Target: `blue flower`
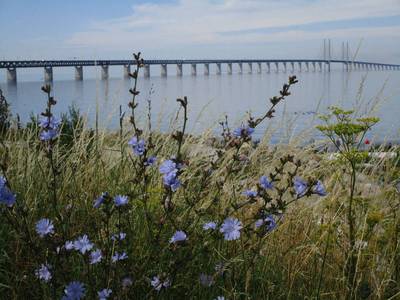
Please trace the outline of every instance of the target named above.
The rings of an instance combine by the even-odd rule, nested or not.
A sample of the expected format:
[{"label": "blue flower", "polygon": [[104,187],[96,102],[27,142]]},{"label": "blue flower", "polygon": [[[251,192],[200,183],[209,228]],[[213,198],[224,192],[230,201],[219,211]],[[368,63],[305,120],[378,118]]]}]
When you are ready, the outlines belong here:
[{"label": "blue flower", "polygon": [[187,238],[187,236],[185,232],[183,231],[176,231],[170,240],[170,243],[175,243],[185,241]]},{"label": "blue flower", "polygon": [[160,173],[164,174],[168,174],[172,172],[176,172],[178,170],[177,166],[175,162],[171,160],[166,160],[160,165],[159,169]]},{"label": "blue flower", "polygon": [[154,289],[159,292],[163,287],[166,288],[168,288],[170,285],[170,281],[168,279],[163,282],[162,282],[158,276],[154,276],[151,281],[151,284]]},{"label": "blue flower", "polygon": [[157,159],[155,156],[152,156],[148,157],[145,163],[146,166],[152,166],[156,163]]},{"label": "blue flower", "polygon": [[41,280],[45,282],[51,281],[52,275],[50,271],[50,266],[48,265],[42,264],[35,272],[36,277]]},{"label": "blue flower", "polygon": [[99,300],[105,300],[110,297],[110,296],[112,292],[112,290],[110,289],[104,289],[98,292],[98,294]]},{"label": "blue flower", "polygon": [[272,182],[268,180],[266,176],[261,176],[259,181],[260,185],[260,186],[266,190],[268,189],[272,189],[273,188],[273,184]]},{"label": "blue flower", "polygon": [[262,219],[258,219],[255,223],[255,227],[257,228],[261,227],[264,223],[264,220]]},{"label": "blue flower", "polygon": [[6,184],[7,180],[4,178],[6,177],[0,176],[0,189],[4,188]]},{"label": "blue flower", "polygon": [[276,222],[272,215],[270,215],[266,217],[267,218],[257,220],[255,223],[255,227],[258,228],[265,224],[265,228],[267,232],[269,232],[276,228]]},{"label": "blue flower", "polygon": [[313,193],[317,194],[321,196],[326,196],[327,194],[327,193],[324,186],[322,182],[318,180],[314,187],[313,188]]},{"label": "blue flower", "polygon": [[107,192],[103,192],[95,201],[93,205],[94,208],[99,208],[101,205],[105,200],[106,196],[108,196],[108,193]]},{"label": "blue flower", "polygon": [[128,255],[124,252],[123,252],[120,254],[117,252],[116,251],[112,257],[112,262],[114,262],[114,263],[118,261],[127,259],[128,257]]},{"label": "blue flower", "polygon": [[118,233],[120,234],[115,234],[111,236],[111,239],[114,241],[121,241],[125,239],[126,237],[126,233],[122,232]]},{"label": "blue flower", "polygon": [[122,206],[127,204],[129,200],[128,201],[128,196],[122,195],[118,195],[114,197],[114,202],[117,207]]},{"label": "blue flower", "polygon": [[242,228],[242,224],[238,219],[229,217],[225,219],[222,225],[221,224],[220,232],[224,234],[224,239],[228,241],[240,239],[240,231]]},{"label": "blue flower", "polygon": [[2,176],[0,176],[0,203],[7,205],[8,207],[12,207],[15,203],[16,202],[16,198],[15,194],[13,194],[7,186],[6,183],[7,182],[5,178]]},{"label": "blue flower", "polygon": [[64,292],[66,297],[63,297],[63,299],[74,300],[79,300],[84,297],[85,293],[85,289],[83,284],[77,281],[73,281],[68,284],[64,290]]},{"label": "blue flower", "polygon": [[40,220],[36,223],[36,232],[40,235],[38,236],[43,237],[49,234],[53,234],[54,232],[54,226],[51,220],[45,218]]},{"label": "blue flower", "polygon": [[91,252],[90,255],[90,264],[95,264],[99,263],[102,259],[103,258],[102,253],[100,249],[98,249],[96,250]]},{"label": "blue flower", "polygon": [[66,241],[65,244],[65,248],[66,250],[70,250],[74,249],[74,242],[70,241]]},{"label": "blue flower", "polygon": [[199,277],[201,285],[202,285],[206,287],[211,287],[213,285],[214,281],[213,277],[211,275],[207,275],[202,273]]},{"label": "blue flower", "polygon": [[40,133],[40,140],[45,141],[49,141],[55,139],[58,135],[58,131],[55,129],[51,129],[49,130],[45,130]]},{"label": "blue flower", "polygon": [[252,128],[246,125],[241,125],[241,126],[237,128],[233,131],[233,135],[238,138],[242,138],[251,137],[252,133],[254,132],[254,128]]},{"label": "blue flower", "polygon": [[145,146],[145,141],[142,139],[140,140],[139,141],[135,135],[128,143],[128,145],[132,146],[132,147],[134,154],[138,156],[142,156],[144,154],[146,145]]},{"label": "blue flower", "polygon": [[178,189],[181,185],[180,181],[177,175],[177,171],[173,171],[163,176],[163,181],[164,185],[168,187],[174,192]]},{"label": "blue flower", "polygon": [[57,118],[53,116],[50,117],[50,121],[49,118],[45,116],[41,116],[39,121],[39,125],[41,128],[56,129],[60,126],[61,122],[61,119]]},{"label": "blue flower", "polygon": [[204,224],[203,227],[204,230],[215,230],[217,226],[218,225],[214,222],[208,222]]},{"label": "blue flower", "polygon": [[124,277],[122,280],[122,285],[123,289],[125,289],[132,285],[133,283],[133,281],[131,277]]},{"label": "blue flower", "polygon": [[298,197],[300,197],[304,196],[307,191],[308,187],[306,182],[300,178],[298,177],[296,177],[294,181],[294,188]]},{"label": "blue flower", "polygon": [[89,251],[93,248],[93,245],[88,238],[88,237],[86,234],[74,241],[74,249],[81,252],[83,254],[84,254]]},{"label": "blue flower", "polygon": [[243,196],[244,194],[245,196],[253,198],[257,196],[257,192],[255,191],[249,190],[247,190],[243,192]]}]

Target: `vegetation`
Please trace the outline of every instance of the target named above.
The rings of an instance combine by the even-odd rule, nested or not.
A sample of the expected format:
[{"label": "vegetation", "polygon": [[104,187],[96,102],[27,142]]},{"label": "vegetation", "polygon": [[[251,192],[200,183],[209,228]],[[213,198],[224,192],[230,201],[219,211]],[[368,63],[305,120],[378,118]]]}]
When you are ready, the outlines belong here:
[{"label": "vegetation", "polygon": [[[231,131],[227,120],[221,122],[222,138],[212,142],[209,135],[192,136],[186,132],[188,98],[178,99],[179,112],[182,117],[177,132],[163,134],[151,130],[151,106],[148,102],[148,119],[143,129],[137,120],[136,109],[140,102],[136,83],[143,63],[140,54],[135,54],[136,68],[130,75],[133,79],[132,98],[128,105],[131,110],[128,127],[121,121],[120,131],[115,133],[88,129],[76,109],[60,119],[53,115],[52,109],[56,102],[52,95],[50,86],[43,86],[47,99],[47,105],[40,118],[25,128],[2,127],[0,149],[1,156],[0,203],[0,294],[7,299],[231,299],[397,299],[400,295],[400,192],[396,187],[399,172],[399,156],[370,155],[379,151],[365,144],[364,134],[379,120],[375,118],[355,118],[354,112],[332,107],[330,114],[321,118],[327,123],[319,127],[338,150],[332,154],[315,144],[299,147],[293,144],[271,146],[265,138],[259,143],[252,143],[253,128],[273,117],[276,107],[290,95],[290,87],[298,81],[292,76],[262,115],[249,117],[246,123]],[[8,125],[8,117],[1,123]]]}]

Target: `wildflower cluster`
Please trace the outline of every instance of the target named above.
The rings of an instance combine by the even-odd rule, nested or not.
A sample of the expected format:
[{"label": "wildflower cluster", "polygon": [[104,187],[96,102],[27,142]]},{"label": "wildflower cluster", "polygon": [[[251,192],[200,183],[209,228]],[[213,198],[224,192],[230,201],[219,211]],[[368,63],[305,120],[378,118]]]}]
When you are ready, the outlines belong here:
[{"label": "wildflower cluster", "polygon": [[58,137],[59,133],[59,128],[61,124],[61,119],[55,117],[52,113],[52,107],[57,103],[53,96],[51,96],[51,85],[46,85],[42,87],[42,91],[46,93],[48,98],[46,111],[42,113],[39,121],[39,125],[41,128],[40,136],[40,140],[47,142],[53,141],[54,139]]},{"label": "wildflower cluster", "polygon": [[[298,81],[292,76],[277,97],[271,98],[271,108],[257,119],[249,117],[246,124],[230,131],[227,120],[223,124],[223,143],[208,153],[195,158],[190,156],[189,144],[196,140],[186,132],[188,101],[186,97],[177,99],[179,106],[178,117],[183,115],[181,127],[167,138],[153,133],[140,128],[135,112],[139,104],[137,82],[139,71],[146,63],[139,54],[134,55],[136,68],[130,75],[134,83],[130,91],[132,98],[129,104],[131,130],[125,134],[121,124],[120,143],[99,150],[90,160],[72,147],[69,162],[57,153],[61,123],[52,113],[52,108],[57,102],[50,96],[51,86],[42,87],[48,98],[47,107],[40,120],[40,137],[36,137],[37,149],[45,154],[38,169],[46,179],[37,183],[43,193],[31,200],[28,192],[21,201],[22,210],[9,215],[11,225],[26,241],[20,243],[30,260],[24,274],[40,283],[40,291],[36,286],[32,295],[47,299],[105,299],[160,298],[179,299],[184,294],[194,299],[193,286],[199,286],[199,297],[206,299],[228,299],[251,293],[260,282],[258,276],[247,275],[266,261],[262,253],[268,239],[273,237],[283,222],[287,207],[302,198],[314,195],[325,196],[327,192],[321,180],[311,176],[300,177],[302,163],[291,155],[280,156],[269,165],[260,166],[260,172],[249,172],[255,162],[251,158],[257,146],[251,143],[256,127],[265,119],[273,117],[274,107],[290,94],[289,87]],[[11,208],[17,199],[4,176],[0,178],[0,202]],[[24,204],[38,202],[29,219]],[[69,176],[72,182],[69,186],[62,181]],[[105,162],[111,151],[112,163]],[[90,172],[84,169],[91,163]]]},{"label": "wildflower cluster", "polygon": [[160,165],[159,170],[162,175],[163,173],[163,180],[164,186],[174,192],[181,186],[181,183],[178,177],[179,171],[182,167],[182,165],[178,163],[178,164],[173,160],[166,160]]}]

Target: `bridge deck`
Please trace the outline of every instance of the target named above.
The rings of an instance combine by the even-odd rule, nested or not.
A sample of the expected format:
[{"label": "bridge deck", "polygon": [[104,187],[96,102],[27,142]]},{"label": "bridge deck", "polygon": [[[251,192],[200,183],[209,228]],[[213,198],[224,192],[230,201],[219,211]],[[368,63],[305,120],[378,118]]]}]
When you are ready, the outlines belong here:
[{"label": "bridge deck", "polygon": [[[361,61],[332,60],[310,59],[205,59],[179,60],[174,59],[170,60],[144,60],[145,64],[150,65],[186,64],[214,64],[243,63],[326,63],[324,64],[333,63],[338,63],[345,64],[350,63],[357,64],[370,65],[394,67],[400,67],[398,64],[390,64]],[[135,65],[135,60],[22,60],[20,61],[0,61],[0,68],[24,68],[47,67],[63,67],[84,66],[131,65]]]}]

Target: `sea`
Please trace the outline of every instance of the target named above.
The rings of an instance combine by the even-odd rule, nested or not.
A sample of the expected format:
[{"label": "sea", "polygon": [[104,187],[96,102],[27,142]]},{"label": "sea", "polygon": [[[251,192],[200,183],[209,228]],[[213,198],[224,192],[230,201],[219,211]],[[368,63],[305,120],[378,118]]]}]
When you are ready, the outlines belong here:
[{"label": "sea", "polygon": [[[137,98],[138,105],[137,116],[142,127],[147,126],[148,119],[149,103],[151,108],[151,123],[153,130],[167,132],[177,129],[182,123],[182,113],[176,100],[186,96],[188,100],[188,119],[187,128],[189,133],[198,134],[206,131],[213,135],[219,135],[221,131],[220,122],[228,119],[229,127],[234,128],[246,122],[249,115],[256,117],[262,116],[270,107],[270,98],[278,94],[290,76],[295,75],[299,82],[290,88],[291,95],[278,105],[273,119],[268,119],[257,127],[254,134],[257,139],[267,136],[271,143],[298,141],[308,141],[322,138],[315,126],[321,123],[319,116],[326,113],[331,106],[338,106],[350,109],[355,109],[358,116],[378,116],[381,122],[374,126],[368,135],[368,139],[378,142],[398,142],[400,138],[400,71],[392,71],[354,70],[346,73],[339,65],[330,72],[298,70],[292,72],[260,70],[261,72],[244,68],[241,74],[236,67],[230,75],[224,68],[222,74],[216,75],[216,69],[210,66],[210,75],[205,75],[201,65],[198,65],[196,77],[190,74],[189,66],[184,66],[184,76],[176,76],[175,66],[168,65],[168,77],[161,77],[158,66],[152,66],[150,78],[145,78],[142,73],[138,79],[138,89],[140,93]],[[93,67],[84,68],[84,81],[74,81],[74,68],[54,68],[54,78],[52,84],[52,92],[57,102],[53,112],[57,115],[67,112],[72,105],[86,117],[88,126],[111,130],[118,130],[120,123],[120,115],[124,116],[124,127],[129,128],[127,120],[130,113],[128,102],[132,99],[129,90],[133,84],[133,79],[124,78],[121,66],[110,67],[110,77],[104,81],[100,77],[100,70]],[[4,76],[0,82],[0,88],[9,103],[12,114],[19,117],[22,124],[27,123],[32,115],[39,115],[46,107],[46,95],[40,90],[43,83],[43,70],[35,69],[18,70],[18,80],[16,84],[6,82],[4,69]]]}]

